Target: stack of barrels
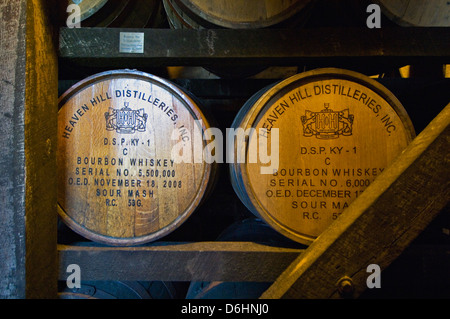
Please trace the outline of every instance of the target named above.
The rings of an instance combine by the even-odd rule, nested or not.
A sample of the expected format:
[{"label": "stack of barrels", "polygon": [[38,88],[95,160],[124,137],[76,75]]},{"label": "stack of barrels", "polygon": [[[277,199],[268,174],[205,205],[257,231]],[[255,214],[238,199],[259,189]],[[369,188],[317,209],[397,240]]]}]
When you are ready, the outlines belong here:
[{"label": "stack of barrels", "polygon": [[[104,72],[90,76],[74,85],[60,97],[58,121],[58,212],[61,219],[74,231],[90,241],[107,245],[126,246],[146,244],[163,238],[183,224],[210,195],[217,180],[218,164],[205,159],[211,149],[222,146],[204,137],[213,122],[190,92],[165,79],[144,72],[126,69]],[[276,244],[286,244],[282,240],[308,246],[378,177],[415,137],[415,132],[408,114],[398,99],[385,87],[370,77],[353,71],[336,68],[321,68],[294,75],[265,87],[249,98],[236,115],[226,138],[228,154],[228,176],[237,197],[257,219],[256,234],[225,232],[218,240],[244,240],[260,241],[277,236]],[[170,27],[183,29],[226,28],[240,29],[286,27],[302,24],[313,0],[267,1],[180,0],[146,1],[70,0],[81,7],[82,26],[111,27],[160,27],[167,16]],[[400,25],[434,26],[448,26],[448,5],[443,1],[433,5],[415,1],[378,1],[384,12]],[[211,297],[225,283],[192,283],[188,298]],[[264,283],[253,286],[251,294],[258,295],[269,284]],[[96,297],[88,294],[80,294],[87,298]],[[65,297],[77,298],[76,294]]]},{"label": "stack of barrels", "polygon": [[[216,241],[231,242],[254,242],[265,245],[289,248],[297,248],[301,247],[299,244],[283,236],[277,232],[261,219],[255,217],[242,220],[234,223],[229,226],[217,237]],[[190,283],[186,293],[186,299],[257,299],[266,290],[270,287],[271,282],[229,282],[217,281],[209,282],[195,281]]]}]

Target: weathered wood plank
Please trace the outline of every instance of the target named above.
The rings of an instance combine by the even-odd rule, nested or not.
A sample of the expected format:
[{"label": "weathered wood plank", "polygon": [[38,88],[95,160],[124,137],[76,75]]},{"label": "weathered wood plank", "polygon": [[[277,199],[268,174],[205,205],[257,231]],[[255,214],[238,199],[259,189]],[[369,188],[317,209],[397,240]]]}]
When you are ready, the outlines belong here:
[{"label": "weathered wood plank", "polygon": [[261,298],[338,298],[337,282],[344,276],[350,277],[353,282],[353,296],[356,297],[366,289],[367,265],[378,264],[382,271],[397,257],[440,211],[450,200],[450,158],[449,154],[450,130],[450,103],[413,141],[391,166],[381,175],[348,208],[312,245],[287,268]]},{"label": "weathered wood plank", "polygon": [[24,195],[25,191],[24,178],[24,168],[25,164],[24,151],[24,116],[23,109],[25,94],[24,80],[25,70],[25,35],[26,13],[26,1],[17,0],[11,1],[1,0],[0,5],[0,103],[1,107],[0,118],[0,146],[2,153],[0,160],[0,200],[2,209],[0,220],[0,261],[0,298],[20,298],[25,296],[25,252],[24,239],[20,231],[25,227],[24,213],[25,206]]},{"label": "weathered wood plank", "polygon": [[26,223],[25,227],[26,241],[26,298],[55,298],[57,291],[56,270],[57,255],[55,242],[57,234],[56,199],[56,148],[58,81],[56,35],[50,18],[54,9],[55,1],[41,0],[27,0],[26,48],[25,117],[25,145],[25,207]]},{"label": "weathered wood plank", "polygon": [[56,297],[57,288],[56,273],[56,196],[55,163],[57,96],[57,59],[53,36],[49,28],[46,7],[50,2],[39,0],[0,0],[0,103],[1,107],[0,118],[0,146],[2,150],[0,161],[0,198],[2,210],[0,220],[0,274],[0,298],[33,298]]},{"label": "weathered wood plank", "polygon": [[170,281],[243,281],[266,282],[274,281],[277,277],[303,250],[299,249],[272,247],[249,242],[198,242],[194,243],[161,243],[143,247],[102,247],[70,246],[58,245],[59,259],[59,280],[66,280],[70,273],[66,273],[67,265],[76,264],[80,266],[82,280],[110,280],[151,281],[155,280]]},{"label": "weathered wood plank", "polygon": [[[435,62],[447,63],[450,50],[450,28],[386,28],[374,30],[363,28],[352,29],[340,28],[286,29],[236,30],[219,29],[201,30],[141,29],[127,29],[111,28],[106,30],[99,28],[84,28],[74,29],[62,28],[60,35],[60,47],[59,54],[62,61],[70,61],[94,67],[109,67],[123,65],[125,60],[128,67],[184,65],[216,66],[229,64],[234,65],[261,65],[267,63],[274,65],[298,65],[302,63],[317,63],[322,62],[328,65],[342,61],[351,61],[354,65],[363,62],[378,63],[380,59],[386,62],[400,62],[406,64],[432,57]],[[144,32],[144,53],[119,53],[120,32]]]}]

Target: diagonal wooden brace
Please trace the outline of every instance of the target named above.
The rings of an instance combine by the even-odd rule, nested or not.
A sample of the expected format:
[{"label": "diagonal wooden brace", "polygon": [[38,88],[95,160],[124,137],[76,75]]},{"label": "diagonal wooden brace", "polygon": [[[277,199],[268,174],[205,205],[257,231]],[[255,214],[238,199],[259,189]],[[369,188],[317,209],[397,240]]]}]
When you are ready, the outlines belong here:
[{"label": "diagonal wooden brace", "polygon": [[[449,151],[450,133],[450,104],[448,104],[434,120],[425,128],[390,166],[346,209],[344,213],[307,248],[278,278],[261,297],[262,299],[295,298],[340,298],[343,288],[352,293],[352,297],[358,297],[367,287],[367,279],[370,274],[366,268],[371,264],[378,264],[382,270],[388,267],[449,202],[450,194],[450,155]],[[347,283],[347,287],[339,287],[343,282]]]}]

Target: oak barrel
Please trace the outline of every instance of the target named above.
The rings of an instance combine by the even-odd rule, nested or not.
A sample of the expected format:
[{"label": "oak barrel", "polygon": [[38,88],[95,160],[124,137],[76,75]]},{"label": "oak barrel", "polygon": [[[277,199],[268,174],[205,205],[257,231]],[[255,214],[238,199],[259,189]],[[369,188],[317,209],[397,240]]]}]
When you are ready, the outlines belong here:
[{"label": "oak barrel", "polygon": [[300,243],[309,244],[338,217],[349,204],[371,183],[408,144],[415,136],[414,129],[406,111],[394,95],[377,81],[357,72],[333,68],[324,68],[301,73],[279,82],[257,93],[247,101],[235,118],[227,138],[230,147],[234,152],[229,160],[230,177],[235,192],[247,208],[285,236]]},{"label": "oak barrel", "polygon": [[430,0],[426,1],[420,0],[375,0],[381,7],[384,14],[394,22],[402,26],[431,27],[450,27],[450,2],[446,0]]},{"label": "oak barrel", "polygon": [[134,245],[153,241],[166,235],[183,223],[202,202],[211,189],[216,175],[216,164],[206,160],[205,154],[209,147],[214,147],[214,142],[203,138],[203,134],[210,126],[210,122],[190,95],[169,81],[143,72],[132,70],[116,70],[101,73],[91,76],[74,85],[60,97],[58,119],[58,210],[62,219],[72,230],[93,241],[111,245]]},{"label": "oak barrel", "polygon": [[[238,29],[245,29],[272,28],[281,27],[286,28],[299,26],[306,21],[310,11],[312,0],[289,0],[285,1],[271,0],[237,0],[233,1],[221,0],[163,0],[164,7],[170,27],[176,29],[215,29],[219,28]],[[212,66],[204,67],[208,71],[222,78],[243,78],[255,75],[266,69],[267,66],[239,67],[231,65],[216,65]]]},{"label": "oak barrel", "polygon": [[59,299],[172,299],[179,298],[176,287],[170,282],[154,281],[155,282],[127,281],[82,281],[80,284],[81,288],[73,288],[63,287],[58,294]]},{"label": "oak barrel", "polygon": [[154,28],[165,27],[167,24],[167,20],[162,3],[160,0],[103,0],[69,0],[69,4],[75,4],[79,5],[81,12],[81,27],[100,27],[133,28],[146,28],[144,27]]},{"label": "oak barrel", "polygon": [[164,5],[170,25],[175,28],[191,28],[195,29],[208,28],[252,29],[258,28],[271,27],[282,25],[286,26],[288,22],[292,23],[291,19],[295,17],[297,22],[303,20],[298,17],[310,2],[310,0],[289,0],[285,1],[271,0],[238,0],[234,1],[218,0],[163,0]]}]

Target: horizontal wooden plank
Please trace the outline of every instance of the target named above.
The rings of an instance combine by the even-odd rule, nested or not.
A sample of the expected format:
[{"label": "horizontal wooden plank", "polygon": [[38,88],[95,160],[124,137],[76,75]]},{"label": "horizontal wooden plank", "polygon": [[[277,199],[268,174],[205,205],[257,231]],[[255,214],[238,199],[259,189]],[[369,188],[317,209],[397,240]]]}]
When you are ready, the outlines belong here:
[{"label": "horizontal wooden plank", "polygon": [[207,242],[185,243],[171,243],[167,242],[137,247],[103,247],[58,245],[59,259],[59,280],[66,280],[69,273],[65,272],[69,264],[76,264],[80,266],[82,280],[96,280],[163,281],[238,281],[269,282],[274,281],[278,275],[304,250],[298,249],[274,247],[248,242]]},{"label": "horizontal wooden plank", "polygon": [[[60,46],[59,55],[62,60],[71,60],[79,63],[97,67],[128,65],[130,67],[185,65],[215,66],[220,65],[259,65],[268,63],[272,65],[296,65],[301,63],[322,62],[329,65],[330,61],[349,60],[355,63],[371,60],[372,64],[381,60],[385,62],[392,60],[410,63],[432,57],[433,62],[448,62],[450,54],[450,28],[383,28],[379,29],[357,28],[268,29],[248,30],[213,29],[205,30],[142,29],[96,28],[80,28],[76,29],[62,28],[60,32]],[[144,34],[144,53],[120,53],[120,32],[135,32]]]},{"label": "horizontal wooden plank", "polygon": [[448,154],[450,138],[450,104],[448,104],[430,124],[422,131],[396,160],[374,181],[312,245],[287,268],[261,298],[339,298],[338,283],[341,278],[346,277],[352,281],[353,297],[360,295],[367,287],[366,282],[368,276],[367,267],[371,264],[378,264],[382,270],[389,266],[412,241],[450,201],[450,158]]}]

